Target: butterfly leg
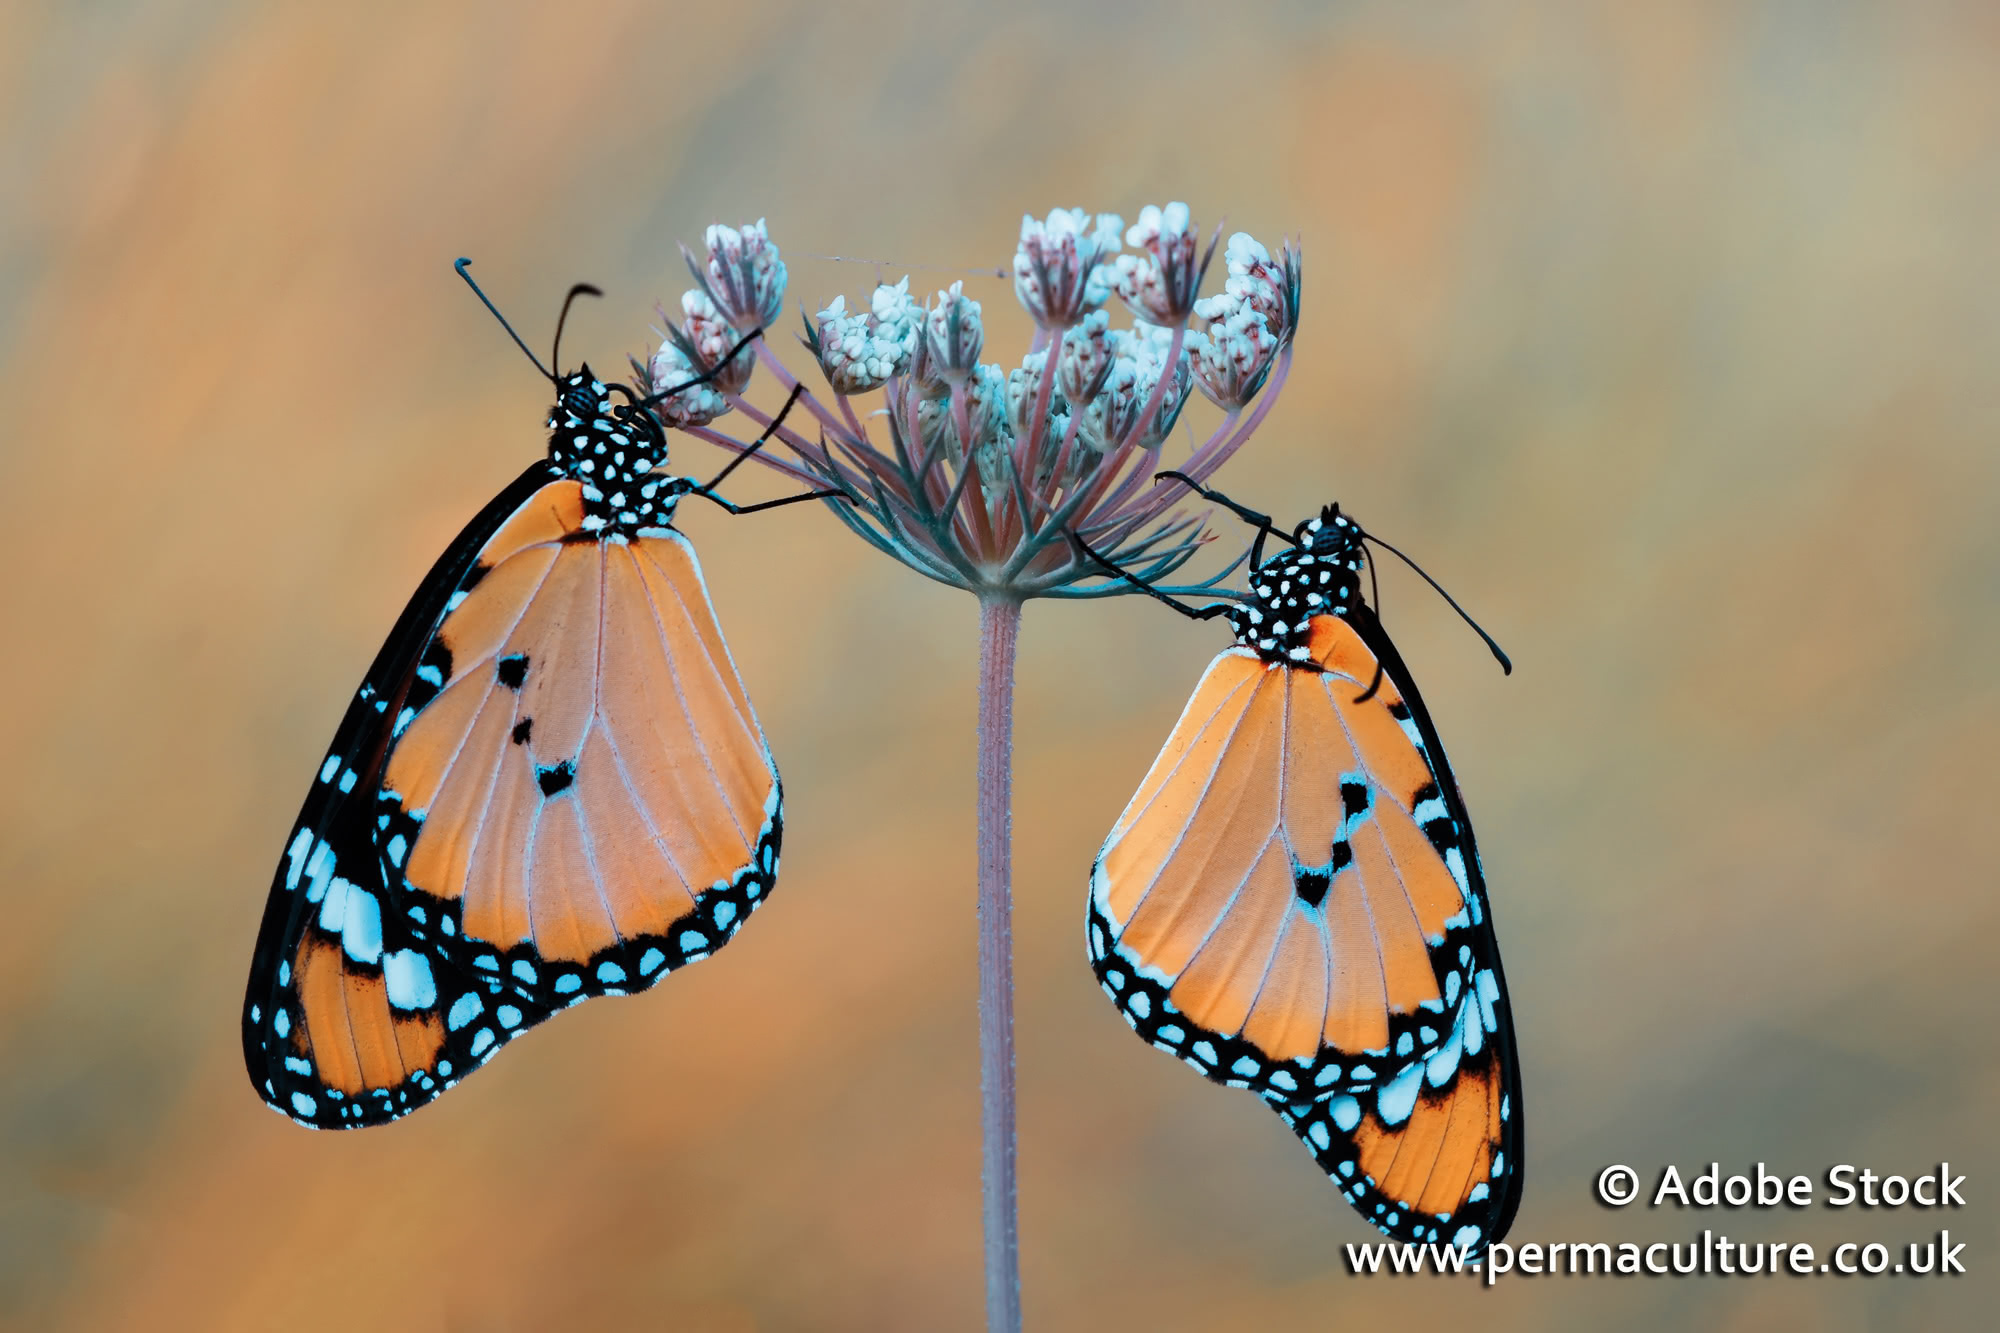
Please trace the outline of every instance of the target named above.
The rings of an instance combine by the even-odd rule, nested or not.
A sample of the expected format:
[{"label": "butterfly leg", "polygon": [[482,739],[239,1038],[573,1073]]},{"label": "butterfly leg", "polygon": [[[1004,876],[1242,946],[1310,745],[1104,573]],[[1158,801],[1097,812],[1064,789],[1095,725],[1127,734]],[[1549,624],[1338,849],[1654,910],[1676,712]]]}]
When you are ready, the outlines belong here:
[{"label": "butterfly leg", "polygon": [[652,393],[638,402],[639,406],[650,407],[689,388],[711,381],[733,362],[737,355],[763,334],[764,328],[760,327],[744,335],[710,368],[679,383]]},{"label": "butterfly leg", "polygon": [[1276,527],[1270,517],[1244,507],[1218,491],[1204,486],[1185,474],[1176,470],[1168,470],[1156,474],[1154,479],[1171,478],[1182,483],[1206,499],[1221,505],[1255,528],[1258,534],[1253,543],[1249,566],[1254,570],[1262,562],[1263,544],[1266,537],[1272,535],[1292,546],[1298,546],[1297,539]]},{"label": "butterfly leg", "polygon": [[733,515],[745,515],[760,511],[811,500],[826,499],[846,500],[851,498],[845,491],[830,489],[806,492],[748,505],[739,505],[704,490],[689,493],[711,501]]},{"label": "butterfly leg", "polygon": [[801,383],[795,385],[783,406],[763,432],[749,445],[728,462],[710,481],[696,488],[691,493],[716,498],[713,494],[714,489],[745,461],[762,448],[780,427],[803,392],[805,386]]},{"label": "butterfly leg", "polygon": [[[1357,705],[1367,702],[1375,696],[1384,678],[1384,661],[1378,656],[1373,677],[1366,690],[1352,701]],[[1369,570],[1371,587],[1371,603],[1378,617],[1380,613],[1380,601],[1375,560],[1367,555],[1365,546],[1363,546],[1363,557],[1367,562]]]},{"label": "butterfly leg", "polygon": [[712,480],[688,493],[710,500],[735,516],[814,499],[851,499],[844,490],[836,489],[811,491],[745,506],[740,506],[716,494],[714,488],[730,475],[732,471],[764,445],[780,427],[804,391],[803,383],[794,386],[784,405],[761,434],[746,448],[730,461]]},{"label": "butterfly leg", "polygon": [[1163,592],[1102,555],[1081,538],[1073,529],[1066,529],[1067,534],[1078,549],[1105,570],[1191,619],[1204,621],[1225,614],[1230,604],[1220,602],[1197,608]]}]

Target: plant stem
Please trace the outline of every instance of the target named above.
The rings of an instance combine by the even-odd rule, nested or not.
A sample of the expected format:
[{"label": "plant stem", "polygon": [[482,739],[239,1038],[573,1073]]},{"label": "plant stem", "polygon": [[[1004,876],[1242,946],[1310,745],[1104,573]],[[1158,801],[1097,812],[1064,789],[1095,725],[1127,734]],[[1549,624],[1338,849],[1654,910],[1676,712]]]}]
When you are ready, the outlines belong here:
[{"label": "plant stem", "polygon": [[977,775],[978,888],[983,1189],[987,1326],[989,1333],[1018,1333],[1021,1323],[1018,1246],[1011,914],[1011,758],[1014,673],[1021,604],[1003,597],[982,598]]}]

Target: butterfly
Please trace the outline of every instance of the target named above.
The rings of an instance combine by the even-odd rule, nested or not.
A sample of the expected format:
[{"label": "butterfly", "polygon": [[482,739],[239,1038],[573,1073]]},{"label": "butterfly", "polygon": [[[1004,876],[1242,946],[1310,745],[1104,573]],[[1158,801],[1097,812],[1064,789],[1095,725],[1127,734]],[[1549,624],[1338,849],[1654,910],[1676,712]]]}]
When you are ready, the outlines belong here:
[{"label": "butterfly", "polygon": [[[1330,506],[1286,534],[1264,517],[1179,474],[1168,473],[1256,526],[1247,598],[1198,608],[1179,602],[1084,548],[1098,563],[1194,619],[1227,618],[1237,641],[1211,662],[1163,749],[1109,835],[1092,869],[1086,935],[1098,983],[1141,1037],[1217,1082],[1254,1091],[1279,1113],[1362,1217],[1396,1240],[1457,1245],[1472,1254],[1505,1234],[1521,1198],[1522,1104],[1511,1016],[1480,863],[1462,796],[1414,680],[1359,588],[1367,541],[1403,556]],[[1287,545],[1265,561],[1266,535]],[[1502,666],[1512,664],[1480,629]]]},{"label": "butterfly", "polygon": [[[783,793],[776,766],[718,625],[692,545],[672,524],[680,500],[700,496],[735,514],[839,494],[819,491],[738,507],[713,490],[748,451],[706,484],[664,472],[668,442],[652,404],[712,376],[759,335],[746,336],[709,373],[645,399],[582,368],[559,376],[543,367],[458,261],[456,269],[556,389],[546,452],[470,521],[424,577],[368,670],[314,779],[276,871],[254,952],[241,1028],[250,1081],[270,1106],[309,1128],[346,1128],[385,1123],[433,1100],[526,1030],[585,998],[633,993],[724,946],[773,889],[783,830]],[[565,299],[551,361],[558,366],[562,324],[575,297],[601,293],[581,283]]]}]

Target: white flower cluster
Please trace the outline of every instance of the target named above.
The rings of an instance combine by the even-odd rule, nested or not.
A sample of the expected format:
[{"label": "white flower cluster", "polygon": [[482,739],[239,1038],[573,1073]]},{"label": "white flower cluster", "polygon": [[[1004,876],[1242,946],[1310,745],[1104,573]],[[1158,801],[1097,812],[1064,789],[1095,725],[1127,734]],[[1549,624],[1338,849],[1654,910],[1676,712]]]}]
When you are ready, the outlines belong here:
[{"label": "white flower cluster", "polygon": [[1142,321],[1169,326],[1184,323],[1190,313],[1200,279],[1199,238],[1186,203],[1174,202],[1162,207],[1146,205],[1124,239],[1144,253],[1117,256],[1114,284],[1121,301]]},{"label": "white flower cluster", "polygon": [[1295,252],[1287,250],[1287,265],[1274,261],[1262,244],[1241,231],[1231,236],[1226,253],[1228,277],[1223,293],[1195,302],[1194,315],[1207,322],[1206,332],[1189,335],[1195,379],[1208,399],[1227,410],[1242,408],[1259,391],[1280,348],[1296,326]]},{"label": "white flower cluster", "polygon": [[738,229],[717,224],[706,229],[706,254],[699,259],[682,250],[697,285],[681,295],[682,321],[670,325],[647,369],[654,394],[686,385],[660,399],[654,407],[667,426],[703,426],[730,410],[726,397],[743,391],[755,367],[755,352],[747,347],[737,350],[747,337],[767,327],[780,313],[788,274],[777,246],[771,243],[763,219]]},{"label": "white flower cluster", "polygon": [[[682,385],[688,386],[661,397],[653,406],[664,423],[671,427],[703,426],[729,411],[729,405],[713,378],[696,383],[706,368],[698,370],[671,334],[660,346],[649,365],[650,382],[655,395]],[[740,359],[749,359],[747,349]]]},{"label": "white flower cluster", "polygon": [[999,498],[1008,486],[1008,455],[1015,441],[1008,417],[1009,387],[1007,376],[994,364],[984,363],[974,366],[964,377],[963,390],[965,429],[961,434],[954,399],[949,393],[921,398],[916,404],[920,432],[926,456],[941,445],[955,468],[963,469],[969,451],[981,479],[981,491],[987,495],[989,506],[997,508]]},{"label": "white flower cluster", "polygon": [[1042,223],[1025,214],[1013,263],[1013,279],[1018,300],[1043,329],[1068,329],[1103,304],[1109,295],[1110,281],[1104,270],[1111,257],[1119,250],[1122,221],[1116,214],[1091,215],[1079,208],[1052,210]]},{"label": "white flower cluster", "polygon": [[[1063,442],[1074,419],[1077,445],[1065,464],[1065,483],[1129,436],[1164,374],[1171,376],[1151,421],[1133,439],[1138,448],[1155,449],[1171,430],[1191,388],[1189,361],[1185,346],[1170,371],[1167,360],[1173,330],[1141,323],[1131,330],[1110,328],[1106,311],[1093,312],[1063,336],[1034,473],[1039,484],[1053,477]],[[1047,349],[1030,353],[1008,377],[1008,422],[1015,437],[1028,434],[1034,402],[1046,371]]]},{"label": "white flower cluster", "polygon": [[923,312],[910,298],[907,275],[897,285],[877,285],[868,312],[847,313],[844,296],[836,296],[831,304],[817,314],[817,327],[807,340],[835,393],[850,395],[878,389],[890,378],[906,372],[917,347]]},{"label": "white flower cluster", "polygon": [[706,256],[700,268],[690,256],[689,264],[720,313],[744,335],[772,325],[782,312],[788,273],[777,246],[770,242],[764,219],[738,229],[720,225],[710,225],[705,234]]},{"label": "white flower cluster", "polygon": [[[1141,449],[1157,449],[1172,430],[1191,388],[1189,357],[1185,343],[1170,367],[1167,358],[1173,342],[1173,330],[1142,322],[1129,331],[1115,330],[1109,335],[1114,358],[1097,394],[1082,406],[1080,438],[1099,454],[1107,453],[1129,438]],[[1168,380],[1156,410],[1139,430],[1140,418],[1163,378]]]}]

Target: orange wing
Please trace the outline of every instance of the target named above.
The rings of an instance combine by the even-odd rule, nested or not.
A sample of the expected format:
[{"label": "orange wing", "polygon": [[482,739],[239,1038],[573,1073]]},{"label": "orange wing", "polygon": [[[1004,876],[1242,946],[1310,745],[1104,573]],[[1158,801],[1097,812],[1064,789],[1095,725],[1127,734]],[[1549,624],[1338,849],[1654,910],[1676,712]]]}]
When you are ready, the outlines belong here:
[{"label": "orange wing", "polygon": [[1448,806],[1432,755],[1391,673],[1367,701],[1357,701],[1376,674],[1376,657],[1352,626],[1331,615],[1312,621],[1311,655],[1322,670],[1268,663],[1246,647],[1231,648],[1213,661],[1176,728],[1100,853],[1092,878],[1089,947],[1100,981],[1141,1035],[1215,1079],[1283,1103],[1370,1090],[1402,1061],[1438,1049],[1458,1018],[1491,943],[1469,830]]},{"label": "orange wing", "polygon": [[1093,871],[1087,942],[1100,983],[1140,1035],[1218,1082],[1252,1089],[1271,1102],[1366,1219],[1398,1239],[1456,1244],[1476,1251],[1505,1232],[1519,1200],[1520,1123],[1512,1029],[1475,845],[1454,781],[1407,671],[1365,608],[1352,609],[1353,622],[1327,614],[1310,620],[1309,665],[1269,662],[1242,645],[1214,659],[1163,750],[1107,840]]},{"label": "orange wing", "polygon": [[633,992],[722,946],[768,892],[775,874],[781,833],[781,797],[775,766],[716,622],[693,550],[679,532],[660,528],[633,539],[584,533],[579,484],[562,480],[548,485],[490,540],[464,595],[448,612],[416,675],[430,689],[402,713],[380,791],[384,845],[417,932],[475,975],[491,976],[536,1007],[553,1008],[591,995]]}]

